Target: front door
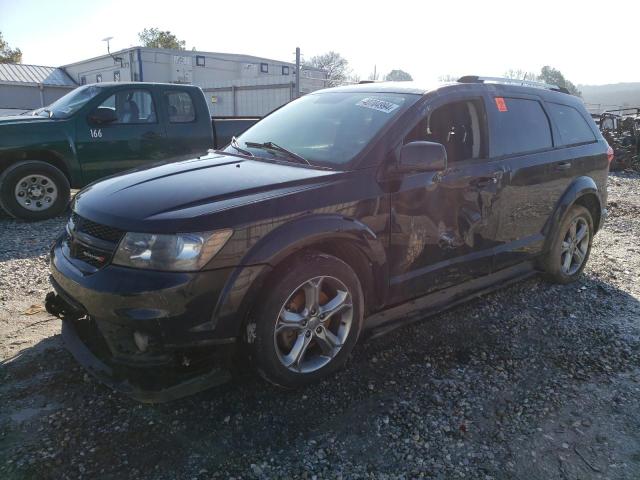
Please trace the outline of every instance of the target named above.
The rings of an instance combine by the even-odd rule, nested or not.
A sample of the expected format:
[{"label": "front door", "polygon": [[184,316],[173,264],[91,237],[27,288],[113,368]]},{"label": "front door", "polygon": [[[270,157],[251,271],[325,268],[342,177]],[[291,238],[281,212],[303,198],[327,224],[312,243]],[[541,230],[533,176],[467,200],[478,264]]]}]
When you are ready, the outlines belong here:
[{"label": "front door", "polygon": [[117,120],[107,124],[93,124],[85,118],[78,118],[76,141],[78,158],[82,168],[85,184],[109,175],[167,158],[164,129],[158,120],[157,110],[150,92],[146,89],[132,88],[118,91],[102,102],[98,108],[109,108],[115,110]]},{"label": "front door", "polygon": [[445,145],[449,164],[444,172],[418,173],[404,176],[391,198],[390,275],[390,301],[396,303],[491,273],[493,250],[497,245],[500,193],[505,170],[501,161],[488,159],[486,110],[484,97],[480,96],[475,98],[458,98],[441,99],[430,108],[426,115],[406,137],[404,143],[421,140],[433,141]]}]

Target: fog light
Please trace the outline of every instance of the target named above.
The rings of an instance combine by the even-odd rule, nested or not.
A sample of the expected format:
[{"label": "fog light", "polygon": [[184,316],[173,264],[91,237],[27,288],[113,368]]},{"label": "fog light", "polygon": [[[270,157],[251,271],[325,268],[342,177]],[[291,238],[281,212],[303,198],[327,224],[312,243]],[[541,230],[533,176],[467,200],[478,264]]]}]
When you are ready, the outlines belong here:
[{"label": "fog light", "polygon": [[149,342],[149,336],[146,334],[137,331],[133,333],[134,341],[137,347],[141,352],[145,352],[147,350]]}]

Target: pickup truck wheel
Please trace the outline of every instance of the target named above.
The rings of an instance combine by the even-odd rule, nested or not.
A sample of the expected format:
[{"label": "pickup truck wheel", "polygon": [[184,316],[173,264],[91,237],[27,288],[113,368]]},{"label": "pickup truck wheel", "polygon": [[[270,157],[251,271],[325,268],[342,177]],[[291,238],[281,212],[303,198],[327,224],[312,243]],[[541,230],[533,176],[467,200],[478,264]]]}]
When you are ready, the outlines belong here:
[{"label": "pickup truck wheel", "polygon": [[10,166],[0,175],[0,205],[10,216],[32,221],[45,219],[54,217],[63,212],[68,204],[70,195],[70,185],[65,175],[57,168],[47,163],[40,161],[23,161]]},{"label": "pickup truck wheel", "polygon": [[574,205],[567,213],[560,224],[552,243],[550,250],[543,260],[542,265],[547,279],[556,283],[566,284],[575,281],[585,268],[591,249],[594,229],[592,216],[588,209],[579,205]]},{"label": "pickup truck wheel", "polygon": [[286,388],[295,388],[314,382],[334,372],[345,364],[358,339],[363,322],[363,296],[360,283],[354,271],[344,262],[338,258],[320,253],[307,253],[290,262],[274,276],[277,280],[257,309],[256,337],[254,343],[254,360],[261,376],[275,385]]}]

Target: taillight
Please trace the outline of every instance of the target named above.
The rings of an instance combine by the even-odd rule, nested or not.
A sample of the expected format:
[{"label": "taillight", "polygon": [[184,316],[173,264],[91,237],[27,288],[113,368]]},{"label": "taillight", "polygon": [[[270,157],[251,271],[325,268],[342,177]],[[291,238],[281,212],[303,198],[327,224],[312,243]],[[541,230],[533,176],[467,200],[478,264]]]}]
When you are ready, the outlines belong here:
[{"label": "taillight", "polygon": [[609,165],[611,165],[612,162],[614,158],[614,151],[612,147],[610,146],[608,146],[607,152],[607,156]]}]

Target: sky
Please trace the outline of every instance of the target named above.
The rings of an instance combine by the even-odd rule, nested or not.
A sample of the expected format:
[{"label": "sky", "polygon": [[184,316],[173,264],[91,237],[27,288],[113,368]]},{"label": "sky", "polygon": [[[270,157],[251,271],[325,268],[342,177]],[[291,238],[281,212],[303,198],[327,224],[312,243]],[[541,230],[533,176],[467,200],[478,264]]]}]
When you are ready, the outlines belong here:
[{"label": "sky", "polygon": [[150,1],[124,0],[78,1],[0,0],[0,31],[11,46],[23,50],[23,63],[58,66],[105,54],[107,45],[101,39],[112,35],[111,51],[139,44],[137,33],[147,26],[171,31],[186,42],[187,47],[205,51],[249,54],[285,61],[294,61],[294,50],[299,45],[305,59],[334,49],[347,59],[353,71],[364,79],[375,69],[383,75],[393,69],[403,69],[420,82],[432,82],[444,75],[467,75],[502,76],[509,68],[538,72],[543,65],[554,66],[575,84],[599,84],[640,81],[637,37],[630,25],[640,17],[640,0],[578,1],[572,0],[501,1],[497,0],[455,1],[403,0],[383,1],[276,1]]}]

